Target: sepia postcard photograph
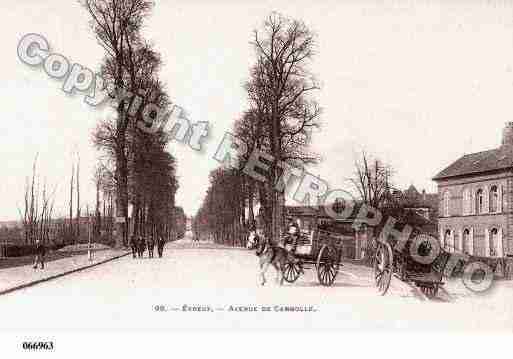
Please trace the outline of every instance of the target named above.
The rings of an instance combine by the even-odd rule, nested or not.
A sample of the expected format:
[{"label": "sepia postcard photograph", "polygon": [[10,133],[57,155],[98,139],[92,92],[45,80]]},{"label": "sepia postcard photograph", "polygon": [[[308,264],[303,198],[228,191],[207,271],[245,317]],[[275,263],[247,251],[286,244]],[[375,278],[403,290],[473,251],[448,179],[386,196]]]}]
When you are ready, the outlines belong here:
[{"label": "sepia postcard photograph", "polygon": [[[341,348],[352,343],[347,356],[377,350],[379,356],[432,355],[443,352],[462,356],[459,345],[470,351],[493,332],[497,337],[482,346],[497,350],[496,341],[507,345],[513,324],[513,1],[475,0],[322,0],[318,1],[194,0],[5,0],[0,3],[2,55],[0,59],[0,338],[16,357],[25,353],[84,354],[143,355],[150,345],[152,356],[170,354],[168,345],[186,345],[186,351],[212,348],[197,335],[223,332],[235,335],[207,339],[236,352],[232,356],[339,356]],[[407,335],[413,335],[415,352],[399,350]],[[333,333],[347,333],[344,345]]]}]

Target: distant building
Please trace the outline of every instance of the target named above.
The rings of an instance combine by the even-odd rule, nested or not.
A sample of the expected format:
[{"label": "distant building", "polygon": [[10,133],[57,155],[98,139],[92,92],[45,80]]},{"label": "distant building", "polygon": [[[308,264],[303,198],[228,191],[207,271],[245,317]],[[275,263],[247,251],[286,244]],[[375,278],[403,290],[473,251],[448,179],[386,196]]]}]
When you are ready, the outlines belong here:
[{"label": "distant building", "polygon": [[439,173],[433,179],[438,184],[439,204],[439,235],[442,246],[450,250],[455,249],[473,255],[488,257],[503,257],[508,254],[513,254],[513,122],[508,122],[504,128],[501,146],[496,149],[464,155]]},{"label": "distant building", "polygon": [[437,236],[438,218],[438,193],[428,193],[424,190],[420,192],[412,185],[404,191],[396,190],[392,193],[393,199],[391,205],[382,209],[382,214],[386,216],[391,216],[403,224],[407,224],[423,233]]},{"label": "distant building", "polygon": [[412,184],[408,189],[403,192],[402,203],[404,209],[414,212],[427,220],[437,221],[438,213],[438,193],[428,193],[424,190],[420,193]]}]

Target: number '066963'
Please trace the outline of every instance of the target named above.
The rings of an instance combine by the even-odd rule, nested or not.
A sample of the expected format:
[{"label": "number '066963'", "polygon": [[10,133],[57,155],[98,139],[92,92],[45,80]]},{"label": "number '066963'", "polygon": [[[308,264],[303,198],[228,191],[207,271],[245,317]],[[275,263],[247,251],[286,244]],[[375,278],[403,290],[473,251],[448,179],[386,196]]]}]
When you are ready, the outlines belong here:
[{"label": "number '066963'", "polygon": [[53,342],[49,341],[50,342],[23,342],[22,347],[25,350],[37,351],[38,350],[53,350],[54,348]]}]

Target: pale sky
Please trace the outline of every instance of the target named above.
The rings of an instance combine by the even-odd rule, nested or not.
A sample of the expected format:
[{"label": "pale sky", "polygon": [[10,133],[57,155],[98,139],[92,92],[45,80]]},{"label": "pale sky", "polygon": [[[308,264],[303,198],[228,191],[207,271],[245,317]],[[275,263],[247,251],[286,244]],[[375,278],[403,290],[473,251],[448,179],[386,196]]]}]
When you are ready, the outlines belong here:
[{"label": "pale sky", "polygon": [[[164,59],[161,78],[167,85],[171,99],[186,110],[192,122],[209,121],[213,134],[205,144],[205,153],[198,153],[181,144],[172,144],[172,152],[177,158],[180,183],[177,201],[190,216],[197,211],[208,185],[208,172],[218,165],[212,158],[223,134],[247,107],[242,85],[254,57],[249,43],[253,29],[259,26],[269,11],[276,10],[287,16],[303,19],[318,35],[319,46],[312,70],[324,84],[317,97],[324,110],[322,130],[313,135],[313,147],[325,160],[311,171],[326,180],[332,188],[351,188],[345,179],[351,176],[355,154],[363,148],[392,163],[396,171],[396,183],[402,187],[413,185],[433,191],[437,188],[431,179],[435,174],[463,154],[498,147],[504,122],[513,120],[513,6],[474,1],[413,2],[353,1],[174,1],[158,1],[145,30],[146,37],[152,40]],[[24,179],[30,173],[33,157],[38,151],[40,172],[50,186],[58,185],[56,205],[62,213],[67,203],[71,152],[78,151],[82,159],[81,180],[83,203],[94,204],[94,186],[91,179],[97,155],[90,142],[90,131],[105,112],[84,105],[82,93],[67,97],[60,89],[62,82],[50,79],[41,68],[31,69],[17,58],[16,49],[20,38],[27,33],[40,33],[48,39],[52,50],[96,71],[104,53],[89,30],[87,13],[74,1],[20,0],[1,4],[0,40],[3,47],[0,60],[1,130],[0,161],[2,165],[0,187],[0,220],[18,219],[17,205],[22,203]]]}]

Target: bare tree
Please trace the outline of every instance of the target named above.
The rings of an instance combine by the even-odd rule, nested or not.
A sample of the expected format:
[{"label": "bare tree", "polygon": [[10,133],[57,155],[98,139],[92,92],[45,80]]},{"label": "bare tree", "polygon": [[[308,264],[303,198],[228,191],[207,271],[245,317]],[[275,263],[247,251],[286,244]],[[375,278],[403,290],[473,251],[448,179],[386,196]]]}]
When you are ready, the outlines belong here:
[{"label": "bare tree", "polygon": [[73,162],[71,168],[70,189],[69,212],[69,234],[70,240],[73,240],[74,236],[73,225],[73,193],[74,183],[75,167]]},{"label": "bare tree", "polygon": [[131,100],[123,95],[127,90],[134,94],[141,88],[137,78],[138,68],[134,59],[134,52],[141,48],[143,42],[140,35],[140,30],[144,21],[149,15],[154,5],[153,1],[141,0],[85,0],[81,2],[91,17],[90,26],[98,42],[105,51],[105,59],[102,68],[103,79],[114,84],[114,93],[109,94],[114,98],[118,97],[116,109],[118,114],[114,128],[115,134],[113,146],[115,162],[116,192],[116,216],[124,218],[126,223],[120,223],[119,231],[122,235],[117,240],[117,245],[120,246],[127,241],[126,225],[128,214],[128,170],[127,147],[127,133],[129,117],[128,110]]},{"label": "bare tree", "polygon": [[377,158],[372,158],[363,150],[361,157],[355,161],[355,176],[349,180],[357,191],[362,202],[374,208],[379,209],[383,208],[391,199],[391,194],[392,186],[391,179],[393,172],[392,167]]},{"label": "bare tree", "polygon": [[41,190],[39,176],[37,169],[37,163],[38,155],[36,154],[33,164],[31,178],[27,177],[26,181],[24,197],[24,205],[23,209],[18,208],[24,229],[25,239],[25,244],[31,244],[37,239],[47,242],[51,239],[49,236],[52,223],[52,219],[56,186],[50,193],[45,180]]},{"label": "bare tree", "polygon": [[[94,218],[95,216],[94,227],[93,232],[95,236],[100,237],[102,225],[102,222],[100,206],[101,206],[100,201],[100,197],[102,182],[104,178],[104,170],[101,163],[96,166],[93,177],[96,192],[95,211]],[[104,208],[103,212],[105,217],[105,198],[103,198],[103,204]]]},{"label": "bare tree", "polygon": [[269,186],[267,195],[270,201],[271,221],[271,229],[274,238],[279,235],[283,222],[284,192],[273,190],[280,173],[279,163],[283,161],[298,165],[314,163],[319,159],[307,150],[312,128],[318,127],[321,110],[311,93],[320,88],[312,73],[307,68],[315,53],[315,34],[301,21],[287,18],[273,11],[266,19],[261,30],[255,30],[252,43],[256,53],[257,61],[251,72],[251,78],[246,87],[251,104],[257,114],[257,119],[263,122],[270,152],[274,158],[269,175],[268,182]]},{"label": "bare tree", "polygon": [[283,161],[295,167],[317,162],[319,158],[309,150],[311,130],[319,126],[318,119],[322,111],[310,94],[319,88],[314,76],[308,70],[309,61],[313,58],[315,45],[314,35],[302,21],[286,18],[277,13],[271,13],[266,19],[261,30],[255,30],[252,43],[256,56],[256,64],[251,68],[249,80],[244,85],[251,106],[234,125],[234,134],[245,143],[247,151],[239,154],[239,163],[243,168],[254,149],[270,153],[274,158],[264,182],[257,181],[238,170],[221,168],[211,172],[209,189],[201,207],[194,220],[194,228],[198,235],[205,233],[213,236],[215,241],[235,245],[235,238],[244,238],[244,225],[246,221],[246,207],[250,223],[255,221],[253,210],[256,199],[259,203],[264,222],[264,229],[269,238],[277,238],[280,234],[283,222],[284,194],[282,190],[276,191],[277,180],[282,174],[278,164]]},{"label": "bare tree", "polygon": [[80,240],[80,219],[81,215],[80,196],[80,156],[77,152],[76,176],[76,194],[77,198],[76,217],[76,236],[77,240]]}]

